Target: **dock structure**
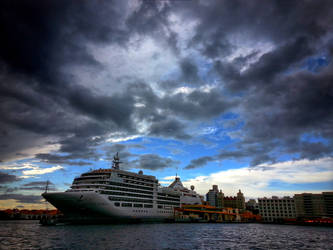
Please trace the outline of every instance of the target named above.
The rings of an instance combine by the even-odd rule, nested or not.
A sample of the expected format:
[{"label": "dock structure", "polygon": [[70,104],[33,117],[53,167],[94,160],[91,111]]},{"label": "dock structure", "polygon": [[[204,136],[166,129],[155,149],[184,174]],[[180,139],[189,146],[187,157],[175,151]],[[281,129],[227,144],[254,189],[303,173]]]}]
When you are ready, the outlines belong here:
[{"label": "dock structure", "polygon": [[213,206],[207,205],[183,205],[182,207],[174,209],[174,218],[176,222],[241,222],[241,217],[238,209],[230,208],[218,208]]}]

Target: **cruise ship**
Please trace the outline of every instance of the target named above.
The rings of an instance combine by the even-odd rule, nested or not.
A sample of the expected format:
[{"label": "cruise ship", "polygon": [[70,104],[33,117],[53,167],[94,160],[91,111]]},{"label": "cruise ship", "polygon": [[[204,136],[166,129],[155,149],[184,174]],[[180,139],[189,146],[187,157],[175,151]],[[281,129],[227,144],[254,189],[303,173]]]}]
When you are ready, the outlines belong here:
[{"label": "cruise ship", "polygon": [[42,195],[45,199],[62,212],[67,219],[78,222],[83,221],[106,222],[129,221],[160,221],[173,219],[174,213],[174,208],[180,207],[186,204],[202,204],[203,197],[196,193],[193,186],[189,189],[184,187],[179,177],[176,176],[172,184],[167,187],[162,187],[154,176],[143,174],[142,169],[137,173],[126,171],[120,169],[120,161],[118,153],[114,156],[112,168],[93,170],[82,174],[75,178],[70,188],[64,192],[49,192],[45,191]]}]

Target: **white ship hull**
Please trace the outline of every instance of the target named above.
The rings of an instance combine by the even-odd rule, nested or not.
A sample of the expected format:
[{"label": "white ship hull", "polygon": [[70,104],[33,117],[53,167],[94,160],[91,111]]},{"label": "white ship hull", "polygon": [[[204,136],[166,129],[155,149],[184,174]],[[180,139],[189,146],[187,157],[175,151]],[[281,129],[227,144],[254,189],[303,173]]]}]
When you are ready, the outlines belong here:
[{"label": "white ship hull", "polygon": [[126,221],[161,221],[173,219],[173,209],[158,209],[156,204],[151,208],[143,208],[114,206],[115,202],[110,201],[107,196],[92,191],[90,192],[69,192],[47,193],[42,194],[43,197],[54,206],[64,213],[64,214],[68,219],[79,220],[106,220],[109,222]]}]

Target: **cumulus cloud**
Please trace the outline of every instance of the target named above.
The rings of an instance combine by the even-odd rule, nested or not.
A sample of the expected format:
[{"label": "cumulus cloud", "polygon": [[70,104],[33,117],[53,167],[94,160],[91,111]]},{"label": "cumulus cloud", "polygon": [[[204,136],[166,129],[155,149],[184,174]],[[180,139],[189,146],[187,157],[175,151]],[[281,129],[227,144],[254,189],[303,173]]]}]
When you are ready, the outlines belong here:
[{"label": "cumulus cloud", "polygon": [[29,169],[33,169],[36,167],[30,163],[24,163],[22,164],[14,164],[4,165],[0,166],[0,169],[7,170],[16,170]]},{"label": "cumulus cloud", "polygon": [[[287,191],[279,190],[278,186],[274,186],[273,182],[281,182],[287,184],[307,184],[323,182],[333,182],[333,174],[331,169],[333,162],[333,158],[322,158],[315,160],[306,160],[288,161],[271,164],[264,164],[254,167],[246,167],[235,169],[229,169],[213,173],[207,176],[199,176],[195,178],[184,181],[187,186],[194,185],[199,193],[205,194],[212,184],[216,184],[228,195],[233,195],[238,189],[242,189],[245,193],[245,196],[255,198],[259,196],[268,196],[276,194],[283,195],[289,195],[292,191]],[[302,191],[293,191],[297,193]]]},{"label": "cumulus cloud", "polygon": [[[177,177],[175,176],[167,176],[162,178],[164,180],[173,180]],[[179,175],[178,177],[180,177]]]},{"label": "cumulus cloud", "polygon": [[65,168],[57,164],[57,166],[46,168],[35,167],[34,169],[30,170],[26,170],[22,171],[22,174],[26,176],[42,175],[44,174],[51,173],[58,170],[62,170]]}]

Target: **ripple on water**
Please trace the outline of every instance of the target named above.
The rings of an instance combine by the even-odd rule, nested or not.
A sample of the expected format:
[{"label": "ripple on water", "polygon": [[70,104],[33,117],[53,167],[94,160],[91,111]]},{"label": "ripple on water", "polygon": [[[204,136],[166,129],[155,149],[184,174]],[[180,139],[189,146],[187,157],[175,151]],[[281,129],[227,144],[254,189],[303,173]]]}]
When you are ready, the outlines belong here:
[{"label": "ripple on water", "polygon": [[213,249],[333,249],[332,241],[333,235],[333,228],[310,227],[275,225],[251,224],[146,224],[124,225],[98,225],[76,226],[72,225],[44,227],[39,225],[37,221],[0,221],[0,249],[97,249]]}]

